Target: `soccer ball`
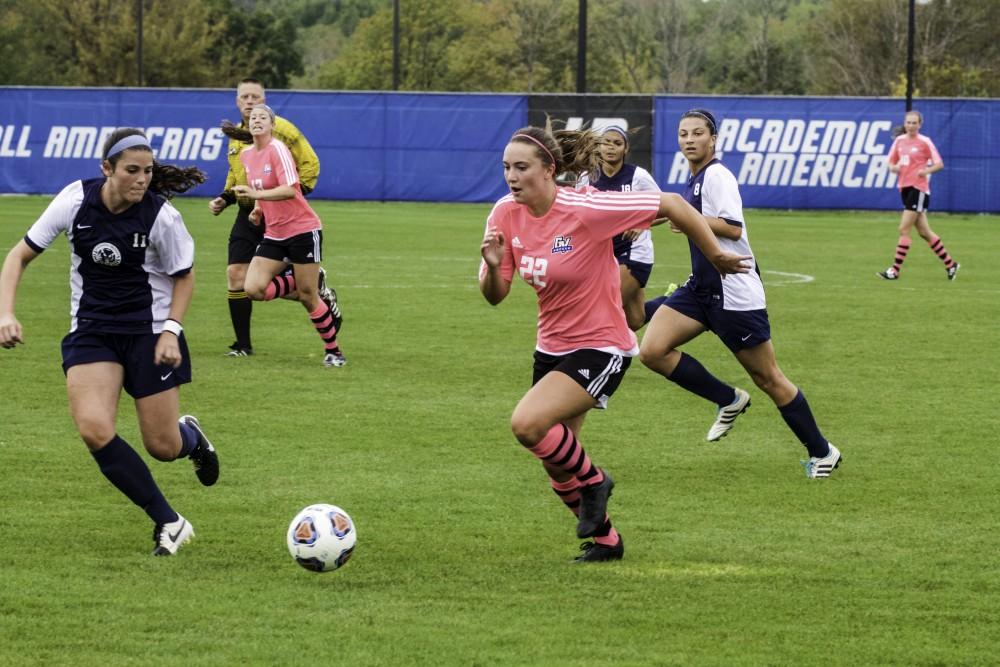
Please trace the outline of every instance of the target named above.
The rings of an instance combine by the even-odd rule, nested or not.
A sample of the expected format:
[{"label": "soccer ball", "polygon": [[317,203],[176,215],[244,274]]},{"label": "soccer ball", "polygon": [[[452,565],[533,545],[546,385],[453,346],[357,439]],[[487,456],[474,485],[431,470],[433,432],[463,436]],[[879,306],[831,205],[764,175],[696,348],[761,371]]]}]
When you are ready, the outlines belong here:
[{"label": "soccer ball", "polygon": [[291,555],[302,568],[317,572],[336,570],[347,562],[355,547],[357,535],[354,523],[348,514],[341,508],[328,504],[313,504],[302,509],[290,523],[287,533],[287,545]]}]

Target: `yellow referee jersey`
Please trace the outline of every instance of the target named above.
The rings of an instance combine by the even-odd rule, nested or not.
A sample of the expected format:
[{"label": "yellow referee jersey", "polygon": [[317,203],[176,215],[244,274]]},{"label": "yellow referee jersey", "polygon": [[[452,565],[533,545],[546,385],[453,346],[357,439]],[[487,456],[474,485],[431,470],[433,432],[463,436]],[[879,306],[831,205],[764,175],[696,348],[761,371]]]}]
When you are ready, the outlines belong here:
[{"label": "yellow referee jersey", "polygon": [[[315,188],[318,178],[320,167],[318,156],[306,138],[294,124],[278,115],[275,120],[272,136],[281,141],[289,148],[295,161],[300,183],[310,190]],[[241,151],[252,144],[229,138],[228,157],[229,168],[224,191],[221,195],[230,202],[235,199],[241,207],[254,207],[254,200],[247,198],[236,198],[232,188],[237,185],[247,185],[246,173],[239,157]],[[238,127],[245,127],[242,122]]]}]

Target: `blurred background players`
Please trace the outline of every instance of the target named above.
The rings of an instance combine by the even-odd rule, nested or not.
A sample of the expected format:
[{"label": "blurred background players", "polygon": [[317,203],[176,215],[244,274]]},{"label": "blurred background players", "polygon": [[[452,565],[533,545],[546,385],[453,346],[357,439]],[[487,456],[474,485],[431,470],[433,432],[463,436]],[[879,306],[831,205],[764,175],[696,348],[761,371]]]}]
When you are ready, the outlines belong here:
[{"label": "blurred background players", "polygon": [[[266,103],[265,92],[261,81],[247,77],[238,83],[236,102],[242,119],[239,125],[223,123],[223,131],[229,138],[228,156],[229,166],[225,188],[220,195],[209,202],[209,208],[213,215],[218,215],[229,205],[236,204],[238,208],[236,218],[229,237],[227,279],[229,309],[236,340],[230,347],[229,356],[247,356],[253,353],[251,334],[252,302],[245,290],[246,274],[257,247],[263,238],[264,226],[251,224],[248,217],[254,206],[254,200],[236,195],[235,186],[247,184],[245,169],[240,160],[240,152],[254,142],[248,127],[249,115],[254,106]],[[272,134],[290,150],[297,169],[302,194],[306,195],[316,187],[320,167],[318,157],[306,138],[293,123],[281,117],[276,117]],[[319,294],[339,319],[340,313],[335,291],[326,285],[325,272],[320,268]],[[293,292],[284,298],[297,299],[297,293]]]},{"label": "blurred background players", "polygon": [[23,341],[22,328],[14,314],[17,287],[28,264],[65,233],[70,243],[71,330],[62,340],[62,355],[71,415],[80,434],[104,476],[154,522],[154,555],[171,555],[195,533],[190,523],[170,507],[140,455],[115,431],[121,389],[132,395],[144,446],[151,456],[163,462],[189,456],[202,485],[213,486],[219,475],[218,456],[192,415],[179,416],[179,385],[191,382],[191,365],[182,325],[194,288],[194,243],[180,215],[167,198],[205,181],[204,174],[194,167],[183,169],[155,162],[147,137],[138,129],[124,128],[111,133],[103,147],[101,169],[105,177],[74,181],[61,191],[7,256],[0,274],[0,347],[12,348]]},{"label": "blurred background players", "polygon": [[[637,332],[645,323],[645,287],[650,276],[654,261],[654,251],[651,230],[628,230],[613,238],[614,254],[619,266],[622,304],[629,328]],[[601,191],[635,192],[640,191],[661,192],[650,173],[637,165],[624,162],[629,150],[628,132],[623,128],[613,125],[604,128],[600,153],[602,162],[594,180],[589,173],[581,175],[578,185],[590,185]]]},{"label": "blurred background players", "polygon": [[911,245],[911,230],[915,225],[920,235],[944,264],[948,280],[954,280],[960,265],[949,254],[939,236],[930,228],[927,218],[930,194],[930,175],[945,168],[942,160],[932,140],[919,132],[922,125],[922,115],[916,110],[906,113],[903,126],[904,132],[896,137],[889,151],[888,160],[889,170],[897,175],[903,208],[895,257],[892,266],[876,274],[887,280],[897,280]]}]

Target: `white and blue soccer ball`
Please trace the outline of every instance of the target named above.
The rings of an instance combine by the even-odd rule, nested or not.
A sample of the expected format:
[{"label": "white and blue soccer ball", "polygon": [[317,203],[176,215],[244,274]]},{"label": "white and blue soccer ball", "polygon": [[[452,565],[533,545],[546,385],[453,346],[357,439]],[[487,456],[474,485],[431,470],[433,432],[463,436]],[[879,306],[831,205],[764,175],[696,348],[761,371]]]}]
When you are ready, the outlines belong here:
[{"label": "white and blue soccer ball", "polygon": [[302,509],[290,523],[287,533],[287,545],[291,555],[303,568],[316,572],[334,571],[345,564],[351,556],[356,544],[357,535],[354,523],[350,516],[342,508],[329,504],[313,504]]}]

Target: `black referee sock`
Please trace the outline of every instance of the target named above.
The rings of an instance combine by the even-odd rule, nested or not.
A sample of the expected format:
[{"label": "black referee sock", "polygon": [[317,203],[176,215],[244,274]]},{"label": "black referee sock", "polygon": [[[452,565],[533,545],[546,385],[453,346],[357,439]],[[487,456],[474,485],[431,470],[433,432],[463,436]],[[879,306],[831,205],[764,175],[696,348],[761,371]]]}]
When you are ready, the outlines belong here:
[{"label": "black referee sock", "polygon": [[156,524],[164,524],[177,520],[178,516],[165,499],[154,480],[146,464],[130,445],[116,434],[102,449],[91,453],[101,471],[109,481],[136,505],[143,509]]},{"label": "black referee sock", "polygon": [[228,300],[231,319],[236,339],[237,347],[244,349],[252,349],[250,330],[252,307],[252,301],[247,295],[245,290],[228,290]]}]

